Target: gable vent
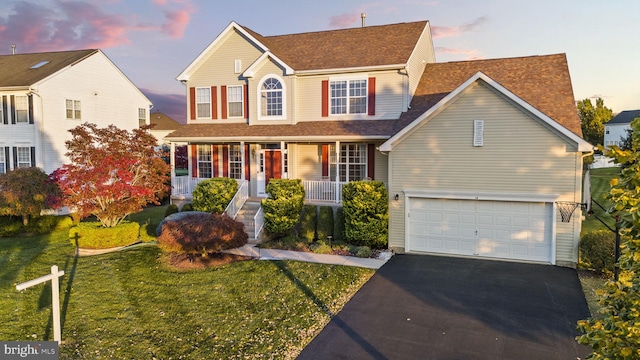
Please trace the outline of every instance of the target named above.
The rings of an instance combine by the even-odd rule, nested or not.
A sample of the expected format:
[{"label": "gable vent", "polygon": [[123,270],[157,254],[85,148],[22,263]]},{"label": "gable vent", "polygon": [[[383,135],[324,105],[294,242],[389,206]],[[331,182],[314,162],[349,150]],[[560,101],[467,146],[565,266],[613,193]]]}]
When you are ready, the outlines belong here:
[{"label": "gable vent", "polygon": [[482,120],[474,120],[473,126],[474,128],[473,146],[475,147],[479,147],[483,146],[483,135],[484,121]]}]

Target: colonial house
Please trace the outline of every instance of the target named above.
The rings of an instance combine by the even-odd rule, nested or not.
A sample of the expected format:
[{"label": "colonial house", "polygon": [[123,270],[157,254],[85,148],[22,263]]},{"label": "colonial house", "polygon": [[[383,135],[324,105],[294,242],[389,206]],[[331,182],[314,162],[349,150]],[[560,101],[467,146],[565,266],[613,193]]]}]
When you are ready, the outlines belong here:
[{"label": "colonial house", "polygon": [[560,208],[575,208],[580,201],[582,160],[593,148],[582,139],[565,54],[444,63],[436,63],[428,21],[265,37],[232,21],[176,78],[186,86],[188,123],[166,137],[173,145],[188,144],[189,176],[173,177],[173,202],[188,202],[194,185],[203,178],[230,177],[240,180],[248,196],[266,197],[265,188],[271,178],[297,178],[303,180],[307,201],[340,204],[342,185],[349,181],[369,179],[383,181],[388,187],[390,208],[389,247],[398,252],[432,253],[507,259],[575,266],[581,219],[579,212],[569,219],[561,217]]},{"label": "colonial house", "polygon": [[631,122],[636,118],[640,117],[640,110],[626,110],[621,112],[612,118],[606,123],[604,125],[604,146],[607,147],[615,145],[620,147],[629,134],[627,130],[631,129]]},{"label": "colonial house", "polygon": [[19,167],[37,166],[49,174],[67,161],[65,142],[72,137],[68,130],[85,122],[94,123],[103,128],[112,124],[122,129],[131,130],[142,124],[148,124],[151,102],[140,91],[99,49],[4,55],[0,56],[0,174]]}]

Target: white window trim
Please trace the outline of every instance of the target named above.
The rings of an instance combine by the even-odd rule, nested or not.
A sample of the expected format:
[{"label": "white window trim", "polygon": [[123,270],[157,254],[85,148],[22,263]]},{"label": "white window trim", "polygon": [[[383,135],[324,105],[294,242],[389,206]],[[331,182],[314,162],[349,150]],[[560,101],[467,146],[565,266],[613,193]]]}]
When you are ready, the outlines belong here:
[{"label": "white window trim", "polygon": [[[329,151],[329,157],[328,161],[329,169],[329,175],[332,181],[335,179],[335,173],[332,175],[332,166],[334,166],[334,171],[338,171],[338,169],[341,165],[345,165],[345,171],[339,171],[340,178],[344,176],[346,182],[362,180],[367,178],[368,170],[368,162],[369,164],[367,145],[366,143],[339,143],[339,153],[335,151],[336,144],[330,144]],[[364,146],[364,162],[355,163],[349,161],[348,151],[348,147],[353,145],[358,146]],[[357,165],[364,165],[364,171],[361,179],[349,179],[349,167]],[[342,146],[347,146],[345,157],[347,162],[341,162],[340,159],[343,153]],[[339,182],[344,182],[341,178]]]},{"label": "white window trim", "polygon": [[[244,102],[245,98],[244,89],[244,85],[227,85],[226,89],[227,93],[227,105],[226,103],[227,109],[227,117],[230,118],[245,118],[244,109]],[[241,115],[237,116],[233,116],[229,113],[231,113],[230,108],[231,110],[230,103],[231,103],[230,98],[230,89],[233,88],[240,88],[240,93],[241,97],[240,101],[241,107]]]},{"label": "white window trim", "polygon": [[[80,100],[72,99],[67,98],[66,100],[65,98],[65,116],[67,120],[81,120],[82,118],[82,107],[81,102]],[[71,108],[67,108],[67,102],[71,102]],[[72,113],[71,117],[68,116],[67,111],[69,111],[70,109]],[[76,116],[77,112],[80,112],[80,116]],[[75,106],[78,105],[77,107]]]},{"label": "white window trim", "polygon": [[[335,76],[329,77],[328,90],[328,99],[329,115],[330,117],[351,116],[359,116],[368,115],[369,97],[369,75],[347,76]],[[331,100],[331,83],[338,81],[347,81],[347,105],[346,103],[347,112],[344,114],[336,114],[332,113]],[[360,113],[351,113],[349,107],[349,83],[352,81],[365,81],[366,84],[365,89],[366,92],[364,97],[365,99],[365,108],[364,112]]]},{"label": "white window trim", "polygon": [[[212,117],[212,105],[211,107],[212,101],[212,94],[211,87],[196,87],[195,90],[195,99],[194,103],[195,105],[195,109],[196,119],[211,119]],[[206,104],[203,102],[199,103],[198,100],[198,90],[201,89],[208,89],[209,95],[209,115],[207,116],[200,116],[199,112],[198,111],[198,105],[201,104]]]},{"label": "white window trim", "polygon": [[[286,85],[283,79],[279,76],[275,74],[268,74],[262,77],[258,83],[257,90],[257,112],[258,120],[286,120],[287,96]],[[282,87],[282,115],[276,116],[263,116],[261,103],[262,101],[261,96],[263,83],[270,78],[275,78],[281,83]]]},{"label": "white window trim", "polygon": [[[32,155],[31,150],[31,146],[17,146],[16,149],[17,154],[16,159],[16,164],[14,164],[14,169],[17,168],[26,168],[31,167],[32,163],[31,162],[31,157]],[[20,155],[25,153],[25,149],[26,150],[27,158],[25,162],[25,159],[21,159]],[[20,166],[21,164],[24,165],[26,164],[26,166]]]},{"label": "white window trim", "polygon": [[[197,165],[197,172],[198,178],[203,178],[201,174],[201,170],[203,165],[207,164],[210,168],[211,173],[209,178],[213,178],[215,171],[213,168],[213,150],[210,145],[197,145],[196,149]],[[201,159],[201,155],[204,155],[208,157],[208,159]],[[207,149],[207,151],[205,154],[202,150]]]},{"label": "white window trim", "polygon": [[[26,95],[15,95],[14,104],[15,105],[13,109],[12,110],[15,121],[15,125],[22,124],[29,124],[29,96],[25,94]],[[21,109],[18,108],[18,101],[17,101],[19,97],[24,97],[26,100],[26,105],[27,103],[26,109],[26,121],[19,121],[18,111],[25,111],[25,110]]]},{"label": "white window trim", "polygon": [[[148,117],[147,116],[147,109],[145,108],[138,108],[138,119],[139,125],[143,124],[146,125]],[[141,117],[141,112],[144,112],[143,117]],[[143,120],[142,122],[140,121]]]},{"label": "white window trim", "polygon": [[[243,154],[242,147],[240,144],[230,144],[229,147],[228,162],[227,167],[228,165],[228,173],[230,178],[238,179],[242,179],[243,174],[243,162],[242,158]],[[232,171],[232,164],[239,165],[239,173],[233,174]],[[232,151],[237,151],[234,149],[237,149],[239,159],[235,160],[233,156]]]}]

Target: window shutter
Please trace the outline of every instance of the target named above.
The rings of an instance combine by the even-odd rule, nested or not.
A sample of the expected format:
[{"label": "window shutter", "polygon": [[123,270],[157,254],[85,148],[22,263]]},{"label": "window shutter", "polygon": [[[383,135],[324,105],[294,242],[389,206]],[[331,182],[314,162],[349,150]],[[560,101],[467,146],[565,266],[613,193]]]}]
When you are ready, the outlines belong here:
[{"label": "window shutter", "polygon": [[245,119],[249,119],[249,111],[248,92],[248,85],[245,84],[243,89],[244,89],[243,99],[244,101],[244,111]]},{"label": "window shutter", "polygon": [[322,83],[322,117],[328,117],[329,113],[329,81],[327,80],[323,80]]},{"label": "window shutter", "polygon": [[196,118],[196,94],[195,87],[190,87],[189,92],[190,115],[190,120],[195,120]]},{"label": "window shutter", "polygon": [[9,171],[10,169],[9,165],[10,157],[10,149],[9,147],[5,147],[4,149],[5,155],[5,173]]},{"label": "window shutter", "polygon": [[216,118],[217,120],[217,87],[212,85],[211,90],[210,98],[211,104],[211,118],[215,120]]},{"label": "window shutter", "polygon": [[[30,95],[28,97],[28,113],[29,111],[28,118],[29,124],[34,124],[33,105],[33,97],[34,96]],[[36,165],[31,165],[34,166]]]},{"label": "window shutter", "polygon": [[223,85],[222,87],[221,85],[221,119],[227,119],[227,87]]},{"label": "window shutter", "polygon": [[375,171],[375,145],[373,144],[368,144],[367,149],[367,175],[370,179],[374,179]]},{"label": "window shutter", "polygon": [[322,172],[322,177],[328,177],[329,175],[329,146],[328,144],[324,144],[322,145],[321,146],[321,152]]},{"label": "window shutter", "polygon": [[30,150],[31,166],[34,167],[36,166],[36,160],[35,158],[36,154],[35,147],[31,147]]},{"label": "window shutter", "polygon": [[7,103],[7,96],[5,95],[3,95],[0,100],[2,108],[2,114],[3,118],[2,120],[4,124],[8,124],[8,120]]},{"label": "window shutter", "polygon": [[375,110],[376,102],[375,104],[376,96],[376,78],[372,77],[368,79],[368,115],[375,115]]},{"label": "window shutter", "polygon": [[245,160],[244,161],[245,180],[250,180],[250,148],[249,144],[245,144],[244,153]]},{"label": "window shutter", "polygon": [[13,167],[11,168],[16,169],[17,167],[18,160],[17,153],[17,147],[13,147]]},{"label": "window shutter", "polygon": [[11,118],[11,122],[12,124],[16,124],[15,104],[15,97],[14,95],[10,95],[10,101],[12,113]]},{"label": "window shutter", "polygon": [[229,175],[229,146],[227,145],[223,145],[223,177],[228,177]]},{"label": "window shutter", "polygon": [[212,175],[214,178],[219,177],[219,162],[218,145],[212,145],[212,166],[213,168]]},{"label": "window shutter", "polygon": [[473,146],[478,147],[484,146],[483,145],[483,126],[484,128],[483,120],[474,120],[474,131]]},{"label": "window shutter", "polygon": [[198,177],[198,160],[197,145],[191,145],[191,150],[192,170],[192,177]]}]

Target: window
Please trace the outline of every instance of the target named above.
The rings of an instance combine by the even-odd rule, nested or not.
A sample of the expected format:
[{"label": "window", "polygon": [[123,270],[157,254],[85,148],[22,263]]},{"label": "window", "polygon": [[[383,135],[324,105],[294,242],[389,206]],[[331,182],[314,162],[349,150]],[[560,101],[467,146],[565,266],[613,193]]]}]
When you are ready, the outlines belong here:
[{"label": "window", "polygon": [[281,82],[277,78],[270,77],[263,82],[260,91],[260,115],[263,117],[284,117],[284,106],[283,87]]},{"label": "window", "polygon": [[329,174],[331,179],[335,179],[336,175],[336,169],[339,169],[340,181],[345,182],[361,180],[367,177],[367,144],[341,144],[340,147],[339,161],[336,161],[336,155],[335,146],[333,143],[329,148],[330,155],[329,158]]},{"label": "window", "polygon": [[29,147],[17,147],[17,154],[16,158],[17,162],[18,163],[14,164],[14,168],[27,168],[32,166],[31,161],[31,148]]},{"label": "window", "polygon": [[332,115],[351,114],[367,114],[367,80],[352,80],[330,81],[330,106]]},{"label": "window", "polygon": [[0,147],[0,174],[6,173],[7,167],[7,160],[4,147]]},{"label": "window", "polygon": [[207,87],[208,88],[196,88],[196,114],[197,118],[211,118],[211,89]]},{"label": "window", "polygon": [[69,119],[81,119],[81,101],[77,100],[66,99],[66,118]]},{"label": "window", "polygon": [[243,86],[241,85],[239,86],[228,86],[227,89],[228,113],[228,117],[243,117]]},{"label": "window", "polygon": [[144,108],[139,108],[138,111],[138,115],[139,125],[140,127],[146,125],[146,109]]},{"label": "window", "polygon": [[229,145],[229,177],[236,179],[242,179],[242,155],[241,146],[238,144],[234,145]]},{"label": "window", "polygon": [[29,117],[28,96],[15,96],[15,109],[16,123],[29,123]]},{"label": "window", "polygon": [[198,178],[212,178],[212,149],[211,145],[197,145],[198,170]]}]

